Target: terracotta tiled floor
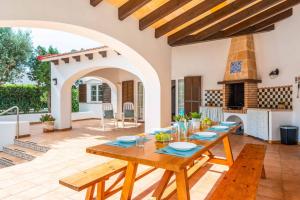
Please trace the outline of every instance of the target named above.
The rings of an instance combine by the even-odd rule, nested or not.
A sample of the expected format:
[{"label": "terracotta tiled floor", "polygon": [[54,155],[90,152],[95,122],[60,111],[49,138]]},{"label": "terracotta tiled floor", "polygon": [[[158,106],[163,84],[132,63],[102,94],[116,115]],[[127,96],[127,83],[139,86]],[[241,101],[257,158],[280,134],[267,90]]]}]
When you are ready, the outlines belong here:
[{"label": "terracotta tiled floor", "polygon": [[[42,134],[42,129],[40,125],[31,126],[32,137],[24,139],[34,141],[38,143],[50,146],[51,150],[32,161],[11,167],[0,169],[0,199],[22,200],[31,199],[51,200],[62,199],[74,200],[77,199],[84,199],[84,192],[75,192],[58,184],[58,179],[107,161],[108,158],[92,155],[85,153],[85,148],[92,145],[103,143],[120,135],[126,135],[139,133],[143,131],[143,126],[136,128],[131,128],[103,131],[99,127],[99,121],[95,120],[73,122],[73,130],[48,134]],[[293,200],[300,199],[300,146],[271,145],[267,143],[267,154],[265,160],[265,164],[267,176],[267,180],[261,180],[258,190],[257,199],[274,199]],[[227,169],[224,166],[208,164],[193,177],[190,181],[191,199],[197,200],[204,199],[213,187],[216,182]],[[135,183],[134,194],[134,199],[149,199],[157,181],[161,177],[162,171],[158,170]],[[230,138],[235,158],[239,153],[245,143],[264,143],[250,137],[232,135]],[[214,152],[218,155],[222,156],[222,145],[215,147]],[[109,199],[119,199],[119,193]],[[171,198],[176,200],[176,195]],[[142,165],[141,169],[146,168]]]}]

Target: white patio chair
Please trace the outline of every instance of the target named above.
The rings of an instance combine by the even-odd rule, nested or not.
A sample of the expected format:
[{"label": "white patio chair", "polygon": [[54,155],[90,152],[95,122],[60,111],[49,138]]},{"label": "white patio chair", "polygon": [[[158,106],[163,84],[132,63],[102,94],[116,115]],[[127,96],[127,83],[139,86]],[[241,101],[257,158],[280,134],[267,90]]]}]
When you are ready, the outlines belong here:
[{"label": "white patio chair", "polygon": [[113,107],[111,103],[102,103],[102,127],[104,131],[105,129],[105,122],[109,120],[109,121],[113,121],[114,123],[115,128],[118,127],[118,119],[116,117],[116,113],[114,113]]},{"label": "white patio chair", "polygon": [[123,127],[125,127],[124,121],[127,120],[133,120],[135,124],[136,127],[137,125],[137,118],[135,114],[134,104],[131,102],[125,102],[123,105],[122,121]]}]

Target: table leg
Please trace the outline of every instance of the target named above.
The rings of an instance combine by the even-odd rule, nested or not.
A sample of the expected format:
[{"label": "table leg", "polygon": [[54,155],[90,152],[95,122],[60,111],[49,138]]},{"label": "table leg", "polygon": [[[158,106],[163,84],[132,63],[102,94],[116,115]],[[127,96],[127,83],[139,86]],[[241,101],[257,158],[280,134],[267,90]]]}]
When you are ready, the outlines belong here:
[{"label": "table leg", "polygon": [[96,200],[104,200],[105,198],[105,181],[100,181],[97,185],[97,193]]},{"label": "table leg", "polygon": [[176,173],[176,179],[177,193],[178,199],[183,200],[190,200],[189,185],[188,186],[187,170],[185,169],[181,170],[183,171],[177,172]]},{"label": "table leg", "polygon": [[125,179],[123,186],[121,197],[121,200],[130,200],[132,195],[133,188],[136,176],[136,175],[138,164],[134,162],[128,162],[128,165],[126,170]]},{"label": "table leg", "polygon": [[223,141],[224,149],[227,161],[228,166],[231,166],[233,163],[234,162],[232,152],[230,143],[229,138],[228,136],[227,136],[223,138]]},{"label": "table leg", "polygon": [[162,178],[161,179],[157,188],[154,192],[152,196],[155,197],[156,197],[157,200],[160,200],[169,182],[171,178],[174,173],[174,172],[168,170],[167,169],[164,173]]}]

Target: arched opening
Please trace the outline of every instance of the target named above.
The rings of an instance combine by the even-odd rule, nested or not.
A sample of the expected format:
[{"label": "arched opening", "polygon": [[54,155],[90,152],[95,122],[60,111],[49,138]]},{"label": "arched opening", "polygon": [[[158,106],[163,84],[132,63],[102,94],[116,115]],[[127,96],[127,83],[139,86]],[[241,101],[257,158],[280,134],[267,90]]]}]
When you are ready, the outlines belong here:
[{"label": "arched opening", "polygon": [[[117,59],[115,65],[111,66],[109,63],[104,67],[94,65],[76,73],[72,73],[65,82],[58,83],[58,85],[52,87],[53,91],[52,99],[53,105],[61,112],[55,114],[58,121],[64,120],[63,113],[70,113],[70,107],[64,106],[64,102],[70,101],[71,96],[70,93],[70,85],[77,79],[97,69],[108,67],[124,69],[136,75],[142,80],[145,90],[145,119],[146,123],[145,130],[149,130],[154,127],[165,126],[169,119],[169,117],[162,118],[162,115],[169,115],[168,112],[161,112],[161,102],[167,102],[167,98],[161,98],[161,89],[162,85],[156,70],[148,61],[133,49],[116,39],[100,32],[80,26],[71,25],[70,24],[46,21],[28,20],[1,20],[0,26],[5,27],[21,27],[44,28],[58,30],[80,35],[98,42],[107,46],[121,54],[122,59]],[[59,129],[65,129],[70,127],[71,118],[69,116],[64,123],[60,123],[57,127]],[[58,88],[68,92],[60,94]],[[60,70],[66,72],[74,69],[74,68]],[[78,69],[83,67],[79,63],[77,67]],[[57,76],[64,79],[59,72]],[[55,71],[55,67],[51,68]],[[55,103],[55,98],[57,102]]]},{"label": "arched opening", "polygon": [[[138,86],[137,82],[141,82],[146,85],[145,80],[136,74],[134,66],[127,62],[127,59],[112,50],[106,47],[107,55],[104,59],[98,52],[99,48],[93,52],[93,59],[89,59],[85,56],[86,52],[82,52],[80,62],[73,59],[74,55],[72,53],[62,56],[68,56],[69,62],[67,63],[57,61],[58,64],[52,64],[51,73],[52,79],[57,79],[57,85],[52,85],[52,113],[57,120],[56,125],[56,129],[67,129],[71,127],[71,106],[69,106],[67,102],[71,102],[71,91],[70,89],[76,80],[86,76],[99,77],[105,77],[105,79],[110,81],[117,85],[117,90],[122,80],[135,79],[135,85]],[[155,116],[155,113],[151,112],[147,113],[147,102],[150,103],[146,98],[149,93],[148,87],[145,87],[145,106],[144,119],[146,127],[153,127],[153,125],[147,125],[152,122],[146,119],[148,115]],[[118,98],[117,109],[118,119],[122,119],[122,107],[124,102]],[[64,59],[59,55],[44,59],[50,61]],[[137,110],[137,100],[133,101],[136,112]],[[125,76],[125,79],[117,78]],[[99,49],[103,52],[103,47]]]},{"label": "arched opening", "polygon": [[227,117],[226,120],[226,121],[235,122],[241,126],[239,127],[241,128],[237,129],[236,133],[239,134],[244,134],[244,123],[243,121],[239,116],[235,115],[231,115]]}]

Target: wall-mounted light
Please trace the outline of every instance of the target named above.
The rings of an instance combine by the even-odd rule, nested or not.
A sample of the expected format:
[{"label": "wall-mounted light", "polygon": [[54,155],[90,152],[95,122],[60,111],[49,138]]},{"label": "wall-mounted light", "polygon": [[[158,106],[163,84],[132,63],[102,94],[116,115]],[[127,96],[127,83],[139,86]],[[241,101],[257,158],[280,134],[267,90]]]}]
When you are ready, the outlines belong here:
[{"label": "wall-mounted light", "polygon": [[57,85],[57,78],[53,78],[52,80],[54,85]]},{"label": "wall-mounted light", "polygon": [[299,98],[300,88],[300,76],[296,76],[298,77],[295,77],[295,82],[297,85],[297,98]]},{"label": "wall-mounted light", "polygon": [[276,69],[270,72],[269,75],[271,79],[273,79],[277,77],[278,77],[279,73],[279,69],[277,67]]}]

